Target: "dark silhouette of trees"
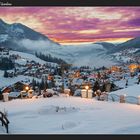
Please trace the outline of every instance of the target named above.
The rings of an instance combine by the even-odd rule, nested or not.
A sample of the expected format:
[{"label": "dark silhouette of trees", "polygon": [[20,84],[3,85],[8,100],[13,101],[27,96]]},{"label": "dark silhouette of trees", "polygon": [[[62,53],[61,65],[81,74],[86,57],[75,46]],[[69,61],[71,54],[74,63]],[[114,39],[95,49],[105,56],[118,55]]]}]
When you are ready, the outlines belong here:
[{"label": "dark silhouette of trees", "polygon": [[8,78],[8,73],[5,69],[4,73],[4,77],[7,78]]},{"label": "dark silhouette of trees", "polygon": [[39,82],[34,79],[32,81],[32,85],[31,83],[33,90],[37,89],[35,88],[38,87],[38,89],[43,90],[48,88],[48,84],[47,80],[43,79],[41,79],[41,82]]},{"label": "dark silhouette of trees", "polygon": [[14,62],[8,58],[1,58],[0,61],[0,69],[3,70],[9,70],[14,68]]},{"label": "dark silhouette of trees", "polygon": [[66,64],[67,64],[65,61],[59,58],[53,57],[49,54],[47,55],[45,55],[41,53],[37,54],[39,53],[35,52],[35,56],[45,61],[50,62],[56,63],[59,64],[63,64],[61,63]]}]

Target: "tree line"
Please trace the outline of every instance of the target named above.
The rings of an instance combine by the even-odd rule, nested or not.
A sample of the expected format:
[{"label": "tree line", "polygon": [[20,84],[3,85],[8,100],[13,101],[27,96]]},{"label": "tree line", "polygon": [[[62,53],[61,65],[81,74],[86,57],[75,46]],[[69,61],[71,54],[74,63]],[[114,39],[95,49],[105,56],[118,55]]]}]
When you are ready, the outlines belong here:
[{"label": "tree line", "polygon": [[53,57],[49,54],[47,55],[40,53],[42,52],[39,53],[35,52],[35,56],[45,61],[50,62],[56,63],[59,64],[67,64],[65,61],[60,58]]},{"label": "tree line", "polygon": [[0,58],[0,70],[9,70],[14,68],[14,62],[8,58],[4,57],[5,58]]}]

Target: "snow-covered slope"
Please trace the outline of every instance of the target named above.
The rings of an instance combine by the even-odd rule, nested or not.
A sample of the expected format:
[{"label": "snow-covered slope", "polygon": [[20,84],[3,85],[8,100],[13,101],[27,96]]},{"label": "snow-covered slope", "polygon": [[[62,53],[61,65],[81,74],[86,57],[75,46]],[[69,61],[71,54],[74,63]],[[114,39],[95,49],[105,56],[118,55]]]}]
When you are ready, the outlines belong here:
[{"label": "snow-covered slope", "polygon": [[75,45],[70,45],[58,46],[52,45],[44,41],[35,41],[27,40],[27,39],[19,42],[20,45],[23,45],[24,48],[29,48],[34,51],[39,53],[40,52],[43,54],[47,55],[50,54],[55,57],[58,58],[60,58],[64,60],[68,63],[73,64],[73,66],[83,66],[87,65],[93,67],[110,66],[116,64],[116,62],[112,60],[112,56],[111,58],[107,53],[108,50],[101,45],[99,44],[93,44]]},{"label": "snow-covered slope", "polygon": [[69,63],[73,64],[73,66],[83,66],[87,65],[93,67],[110,66],[116,63],[117,62],[114,62],[110,56],[106,54],[107,50],[101,45],[97,44],[87,44],[83,45],[67,45],[60,47],[48,49],[49,50],[42,52],[45,54],[51,54],[51,55],[62,59],[68,62]]},{"label": "snow-covered slope", "polygon": [[38,79],[33,77],[21,75],[16,76],[18,77],[9,78],[5,78],[3,77],[4,73],[5,72],[0,70],[0,88],[1,88],[12,85],[13,84],[19,81],[29,81],[29,84],[31,82],[33,78],[38,81],[41,82],[41,79]]},{"label": "snow-covered slope", "polygon": [[0,41],[1,43],[6,41],[7,39],[8,41],[8,35],[6,34],[0,34]]},{"label": "snow-covered slope", "polygon": [[[136,97],[140,96],[140,85],[135,84],[135,85],[130,86],[127,88],[126,88],[109,93],[111,94],[124,95],[128,96],[132,96]],[[122,82],[122,84],[123,84],[123,83]]]},{"label": "snow-covered slope", "polygon": [[113,51],[112,49],[112,53],[115,52],[124,51],[122,50],[129,49],[140,48],[140,37],[136,37],[136,38],[131,39],[127,41],[117,45],[114,49]]},{"label": "snow-covered slope", "polygon": [[[8,111],[8,118],[10,122],[9,127],[9,133],[12,134],[140,134],[140,123],[139,119],[140,113],[140,106],[138,105],[127,104],[123,104],[115,102],[110,102],[98,101],[94,99],[89,99],[78,97],[68,97],[61,96],[57,97],[48,98],[28,99],[24,99],[26,100],[18,99],[7,102],[0,102],[0,110],[4,110]],[[5,129],[0,128],[0,133],[5,133]],[[61,108],[56,112],[57,107]]]},{"label": "snow-covered slope", "polygon": [[116,52],[110,55],[114,58],[113,59],[119,62],[124,62],[125,63],[130,61],[134,63],[139,62],[140,62],[140,60],[138,58],[140,55],[139,56],[140,48],[127,48],[129,49],[125,49],[121,51]]},{"label": "snow-covered slope", "polygon": [[[58,65],[56,63],[48,62],[42,60],[36,57],[35,55],[22,52],[14,51],[10,51],[10,55],[15,54],[13,55],[18,55],[21,57],[17,59],[16,58],[15,63],[21,64],[19,65],[24,65],[28,62],[26,61],[35,61],[35,62],[43,65],[44,64],[48,63],[54,66]],[[4,73],[4,71],[0,70],[0,88],[14,84],[14,83],[22,80],[24,81],[28,81],[28,80],[32,81],[33,78],[37,80],[37,81],[41,81],[41,79],[38,79],[33,77],[21,75],[16,76],[18,77],[9,78],[5,78],[3,77]],[[8,72],[13,71],[15,70],[8,70]]]},{"label": "snow-covered slope", "polygon": [[17,55],[18,55],[22,58],[15,61],[18,63],[23,63],[27,61],[32,61],[32,60],[38,63],[42,64],[46,64],[46,61],[41,60],[41,59],[36,57],[35,55],[22,52],[14,51],[10,51],[11,56],[12,54]]},{"label": "snow-covered slope", "polygon": [[0,20],[0,45],[8,48],[12,48],[14,50],[20,51],[24,51],[28,52],[28,51],[32,52],[36,51],[36,47],[33,47],[37,45],[38,48],[42,50],[42,45],[43,47],[45,43],[45,46],[56,46],[54,47],[60,46],[59,43],[57,43],[51,40],[46,36],[36,31],[35,31],[28,27],[20,23],[18,23],[8,24],[1,19]]}]

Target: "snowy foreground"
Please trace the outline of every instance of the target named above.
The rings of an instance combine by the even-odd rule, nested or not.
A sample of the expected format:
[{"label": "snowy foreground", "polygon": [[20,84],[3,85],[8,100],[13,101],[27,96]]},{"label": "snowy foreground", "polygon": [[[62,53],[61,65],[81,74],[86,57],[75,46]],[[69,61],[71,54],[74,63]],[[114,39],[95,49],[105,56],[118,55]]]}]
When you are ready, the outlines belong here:
[{"label": "snowy foreground", "polygon": [[[135,105],[131,104],[114,102],[98,101],[94,99],[89,99],[78,97],[67,97],[62,95],[60,96],[54,96],[50,98],[26,99],[18,99],[12,100],[8,102],[0,102],[0,110],[4,110],[8,111],[8,118],[10,122],[9,126],[9,130],[10,134],[140,134],[140,105]],[[5,128],[0,126],[0,133],[5,135]]]}]

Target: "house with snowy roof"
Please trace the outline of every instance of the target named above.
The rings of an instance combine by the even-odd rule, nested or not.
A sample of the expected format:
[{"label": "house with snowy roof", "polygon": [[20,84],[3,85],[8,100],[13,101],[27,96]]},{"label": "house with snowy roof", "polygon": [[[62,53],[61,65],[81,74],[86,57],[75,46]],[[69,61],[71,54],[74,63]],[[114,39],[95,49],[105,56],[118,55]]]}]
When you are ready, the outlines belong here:
[{"label": "house with snowy roof", "polygon": [[9,93],[9,96],[15,98],[19,97],[20,96],[20,92],[24,90],[26,90],[24,89],[28,86],[30,90],[30,84],[28,83],[23,82],[19,81],[17,82],[14,83],[14,84],[4,87],[0,89],[0,99],[2,100],[3,99],[2,94],[5,93]]}]

